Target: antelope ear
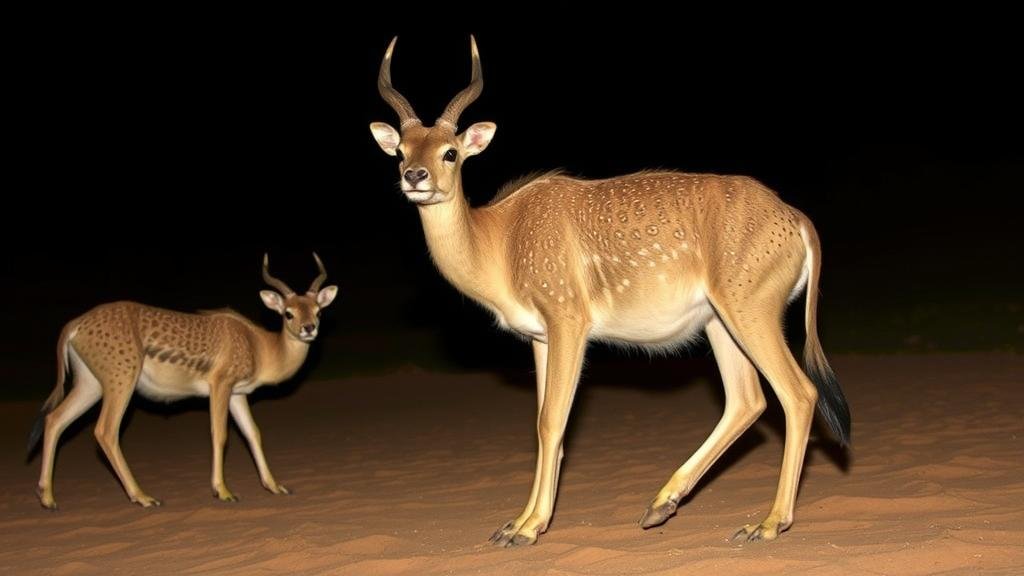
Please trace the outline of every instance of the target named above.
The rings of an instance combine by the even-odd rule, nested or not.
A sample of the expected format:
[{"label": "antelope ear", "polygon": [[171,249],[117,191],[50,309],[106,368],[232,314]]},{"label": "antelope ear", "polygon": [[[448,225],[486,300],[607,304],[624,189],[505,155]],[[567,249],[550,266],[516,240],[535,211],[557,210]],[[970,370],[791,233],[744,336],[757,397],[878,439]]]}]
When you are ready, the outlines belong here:
[{"label": "antelope ear", "polygon": [[284,301],[281,295],[274,291],[270,290],[260,290],[260,296],[266,307],[280,314],[283,314],[285,309],[284,305]]},{"label": "antelope ear", "polygon": [[374,122],[370,124],[370,129],[374,137],[378,144],[385,153],[391,156],[396,156],[397,150],[401,137],[399,132],[394,128],[388,124],[383,122]]},{"label": "antelope ear", "polygon": [[334,300],[338,291],[338,287],[334,285],[330,285],[320,290],[316,297],[318,305],[322,308],[329,306]]},{"label": "antelope ear", "polygon": [[496,131],[496,124],[489,122],[482,122],[471,125],[461,136],[460,139],[466,156],[472,156],[480,153],[488,146]]}]

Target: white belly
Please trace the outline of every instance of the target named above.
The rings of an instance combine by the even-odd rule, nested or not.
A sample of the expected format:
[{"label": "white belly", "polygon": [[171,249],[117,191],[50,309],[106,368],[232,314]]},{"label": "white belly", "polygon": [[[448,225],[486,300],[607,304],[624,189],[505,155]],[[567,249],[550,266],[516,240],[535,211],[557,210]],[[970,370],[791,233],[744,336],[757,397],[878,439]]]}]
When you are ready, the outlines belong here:
[{"label": "white belly", "polygon": [[694,339],[714,315],[714,311],[703,290],[673,290],[668,297],[655,299],[641,303],[634,303],[627,307],[613,307],[609,309],[596,311],[590,338],[600,340],[627,343],[655,349],[670,349],[686,344]]},{"label": "white belly", "polygon": [[209,383],[201,379],[195,378],[194,374],[177,366],[147,361],[143,366],[137,386],[139,393],[151,399],[164,402],[195,396],[208,397],[210,393]]},{"label": "white belly", "polygon": [[248,395],[261,385],[260,383],[252,380],[244,380],[235,384],[232,391],[232,394]]},{"label": "white belly", "polygon": [[[650,302],[605,310],[595,310],[589,339],[628,343],[656,349],[669,349],[691,342],[714,315],[714,310],[702,289],[696,289],[691,285],[681,283],[666,287],[667,292],[654,303]],[[499,326],[539,342],[547,342],[547,331],[542,317],[537,310],[529,310],[513,302],[509,302],[500,307],[488,306],[495,315]]]}]

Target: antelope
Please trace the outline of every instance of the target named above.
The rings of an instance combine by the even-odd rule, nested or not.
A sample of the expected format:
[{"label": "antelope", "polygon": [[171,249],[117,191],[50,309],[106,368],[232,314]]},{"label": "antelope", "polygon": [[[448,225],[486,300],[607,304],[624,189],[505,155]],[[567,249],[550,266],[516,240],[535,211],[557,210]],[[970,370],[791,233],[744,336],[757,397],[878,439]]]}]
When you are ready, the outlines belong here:
[{"label": "antelope", "polygon": [[[275,290],[262,290],[259,295],[265,305],[285,318],[281,333],[267,332],[231,309],[188,314],[125,301],[101,305],[67,323],[60,334],[57,349],[57,385],[45,402],[28,441],[29,453],[43,437],[41,473],[37,492],[43,508],[57,509],[53,494],[53,470],[56,445],[63,430],[102,397],[103,401],[94,436],[113,467],[131,501],[145,508],[162,505],[160,501],[144,493],[130,471],[119,445],[119,431],[123,415],[134,390],[151,399],[168,402],[191,396],[209,396],[213,450],[212,489],[219,500],[233,502],[238,499],[224,484],[223,453],[227,437],[227,417],[229,412],[250,446],[263,486],[273,494],[290,494],[287,488],[276,481],[267,464],[258,428],[250,411],[247,395],[259,387],[283,382],[297,373],[318,333],[321,310],[331,304],[337,293],[337,286],[321,287],[327,275],[321,259],[314,253],[319,272],[306,294],[298,294],[269,273],[267,254],[263,259],[262,278]],[[65,398],[64,381],[69,368],[73,371],[74,384]]]},{"label": "antelope", "polygon": [[[666,352],[691,342],[703,328],[721,372],[726,398],[723,416],[706,441],[669,479],[638,522],[644,529],[663,524],[721,454],[758,418],[767,405],[759,383],[759,370],[777,394],[785,413],[785,444],[779,484],[773,506],[761,523],[743,526],[734,537],[770,541],[792,525],[796,495],[815,405],[838,440],[846,446],[850,435],[849,407],[820,346],[816,325],[817,294],[821,264],[820,241],[810,220],[758,181],[748,177],[650,170],[602,180],[583,180],[554,171],[507,184],[487,206],[471,208],[463,191],[461,168],[466,159],[484,151],[496,133],[495,123],[477,122],[458,132],[458,117],[481,93],[483,84],[478,48],[471,36],[472,74],[470,84],[454,97],[432,127],[424,125],[408,101],[392,85],[390,66],[396,38],[387,47],[378,74],[378,92],[399,116],[399,129],[378,121],[369,125],[373,136],[385,153],[399,159],[400,188],[417,207],[430,253],[441,274],[460,291],[492,312],[500,326],[531,340],[536,370],[538,452],[532,489],[523,512],[492,534],[491,541],[500,546],[531,545],[548,527],[554,508],[566,426],[588,340],[611,341]],[[804,372],[786,345],[782,325],[783,309],[806,288]]]}]

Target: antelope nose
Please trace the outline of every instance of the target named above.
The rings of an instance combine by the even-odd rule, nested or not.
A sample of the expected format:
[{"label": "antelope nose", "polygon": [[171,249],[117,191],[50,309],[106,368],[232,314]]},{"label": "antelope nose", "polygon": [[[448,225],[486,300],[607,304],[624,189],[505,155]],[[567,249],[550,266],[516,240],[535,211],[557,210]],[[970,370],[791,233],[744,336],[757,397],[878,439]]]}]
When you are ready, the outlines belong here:
[{"label": "antelope nose", "polygon": [[309,334],[313,333],[316,329],[316,325],[311,323],[309,324],[304,324],[302,327],[302,331],[308,334]]},{"label": "antelope nose", "polygon": [[409,169],[405,171],[404,175],[404,179],[410,184],[414,185],[421,181],[425,180],[428,176],[428,172],[422,168],[417,169]]}]

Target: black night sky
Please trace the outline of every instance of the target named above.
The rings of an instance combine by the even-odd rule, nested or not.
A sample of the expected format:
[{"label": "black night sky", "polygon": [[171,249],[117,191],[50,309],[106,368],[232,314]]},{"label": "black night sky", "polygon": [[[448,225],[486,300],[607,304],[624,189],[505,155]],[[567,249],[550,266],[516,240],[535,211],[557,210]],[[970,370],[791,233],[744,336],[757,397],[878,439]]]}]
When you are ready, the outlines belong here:
[{"label": "black night sky", "polygon": [[351,22],[334,29],[137,30],[129,33],[42,37],[16,59],[17,82],[7,83],[18,104],[8,104],[8,119],[16,122],[5,188],[1,292],[7,307],[2,363],[5,398],[42,399],[53,384],[54,349],[61,324],[101,302],[129,299],[181,310],[230,306],[277,329],[277,319],[261,310],[259,266],[263,251],[270,251],[273,272],[301,289],[315,276],[310,251],[317,250],[342,293],[330,312],[318,361],[339,371],[422,362],[479,369],[530,365],[529,348],[493,328],[490,317],[451,288],[432,268],[415,209],[398,192],[396,162],[378,149],[366,127],[370,121],[396,122],[394,112],[376,95],[376,70],[391,35],[400,34],[392,70],[395,84],[428,122],[469,79],[469,31],[476,34],[483,62],[485,91],[459,122],[495,121],[499,130],[489,150],[468,162],[462,175],[472,203],[484,204],[502,183],[531,171],[558,168],[586,177],[606,177],[652,167],[755,176],[813,219],[825,248],[821,322],[826,351],[906,351],[1022,347],[1018,196],[1024,191],[1019,52],[1003,34],[959,35],[935,28],[910,39],[902,28],[842,31],[840,27],[783,31],[721,21],[674,26],[540,27],[512,32],[485,25],[449,30]]}]

